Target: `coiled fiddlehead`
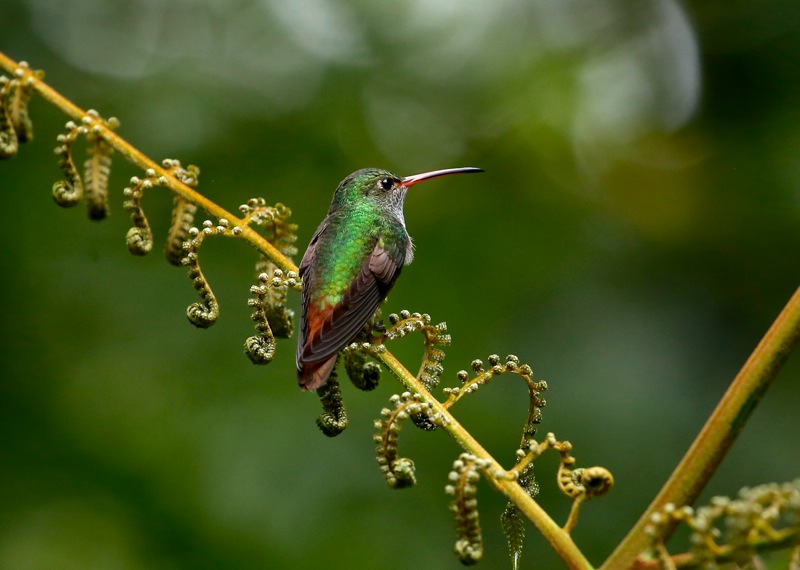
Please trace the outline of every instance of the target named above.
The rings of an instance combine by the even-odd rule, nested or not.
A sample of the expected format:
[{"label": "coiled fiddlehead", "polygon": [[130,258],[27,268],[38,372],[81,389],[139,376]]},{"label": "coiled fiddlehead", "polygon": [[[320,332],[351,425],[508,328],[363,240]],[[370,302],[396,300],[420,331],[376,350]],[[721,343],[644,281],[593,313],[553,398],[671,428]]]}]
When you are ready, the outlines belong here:
[{"label": "coiled fiddlehead", "polygon": [[430,405],[421,401],[419,396],[406,392],[401,395],[393,395],[390,399],[393,408],[383,408],[380,413],[383,419],[375,420],[375,428],[380,432],[373,437],[376,443],[377,459],[381,471],[389,486],[394,489],[414,486],[416,482],[414,463],[411,459],[400,457],[398,453],[398,437],[402,426],[401,422],[409,417],[424,415],[432,425],[435,421]]},{"label": "coiled fiddlehead", "polygon": [[72,146],[79,135],[88,133],[88,129],[84,126],[79,126],[69,120],[66,124],[67,133],[58,135],[57,139],[60,145],[56,147],[55,152],[58,159],[58,165],[64,175],[64,179],[56,182],[53,186],[52,191],[53,197],[57,204],[63,207],[72,207],[78,204],[83,198],[83,184],[72,157]]},{"label": "coiled fiddlehead", "polygon": [[[254,310],[251,317],[256,323],[255,327],[259,334],[248,338],[245,342],[245,352],[254,364],[268,364],[274,356],[276,347],[275,336],[285,337],[291,334],[292,328],[291,320],[292,312],[285,308],[285,298],[287,289],[296,285],[297,277],[294,272],[290,272],[284,276],[283,272],[276,268],[271,277],[265,272],[259,274],[258,283],[250,288],[253,296],[248,303]],[[271,326],[271,322],[277,325]]]},{"label": "coiled fiddlehead", "polygon": [[[176,194],[173,200],[172,218],[165,248],[165,255],[168,262],[173,265],[180,266],[184,253],[184,243],[190,239],[189,232],[194,222],[194,218],[197,211],[197,206],[183,197]],[[193,189],[198,187],[200,170],[195,165],[190,165],[184,169],[179,161],[174,159],[164,159],[163,164],[180,182]]]},{"label": "coiled fiddlehead", "polygon": [[345,370],[347,374],[354,386],[363,391],[369,391],[373,390],[378,386],[381,375],[381,370],[379,365],[374,362],[368,361],[368,353],[361,348],[357,343],[353,343],[343,351],[343,357]]},{"label": "coiled fiddlehead", "polygon": [[[119,126],[119,122],[116,118],[102,119],[97,111],[88,109],[80,124],[70,121],[66,123],[66,132],[56,137],[59,144],[55,149],[59,167],[64,175],[64,179],[55,183],[52,190],[55,201],[62,207],[74,207],[87,195],[87,211],[90,219],[99,220],[106,217],[108,210],[108,178],[110,170],[112,148],[102,136],[101,124],[106,128],[112,130]],[[84,164],[84,181],[79,174],[72,154],[75,141],[81,136],[86,137],[88,143],[87,150],[88,157]]]},{"label": "coiled fiddlehead", "polygon": [[574,468],[575,458],[571,455],[572,445],[569,441],[558,441],[553,433],[548,433],[543,442],[539,443],[532,439],[526,441],[524,445],[517,452],[518,462],[512,471],[518,475],[518,479],[522,482],[535,459],[547,450],[552,449],[558,452],[561,458],[557,478],[559,490],[568,497],[574,500],[569,517],[563,528],[567,532],[571,532],[577,523],[580,507],[584,502],[607,493],[613,488],[614,482],[613,476],[607,469],[598,466],[586,468]]},{"label": "coiled fiddlehead", "polygon": [[[33,91],[34,80],[30,77],[24,79],[24,74],[28,67],[27,62],[20,62],[20,67],[15,74],[15,79],[11,81],[12,87],[9,103],[9,116],[13,125],[15,133],[19,143],[26,143],[33,140],[33,126],[29,114],[28,107],[30,96]],[[45,75],[42,71],[34,71],[34,75],[40,79]]]},{"label": "coiled fiddlehead", "polygon": [[[276,346],[275,338],[288,338],[292,335],[294,314],[286,305],[287,289],[297,287],[299,283],[296,272],[292,271],[285,274],[279,269],[263,254],[259,254],[256,269],[258,283],[250,289],[253,296],[248,302],[254,310],[251,316],[259,335],[249,337],[245,342],[245,352],[254,364],[266,364],[273,359]],[[269,240],[285,255],[290,256],[296,253],[295,245],[297,225],[289,222],[291,210],[280,203],[275,206],[268,206],[262,198],[250,200],[239,208],[244,218],[245,223],[261,227]],[[346,426],[346,415],[343,424],[335,412],[325,411],[332,420],[324,425],[339,426]],[[323,428],[324,432],[334,432],[337,428]],[[338,398],[341,403],[340,392]]]},{"label": "coiled fiddlehead", "polygon": [[337,377],[335,366],[334,369],[325,383],[316,390],[323,407],[323,412],[317,419],[317,425],[324,434],[329,437],[335,437],[341,433],[346,429],[348,422],[346,411],[343,403],[340,386]]},{"label": "coiled fiddlehead", "polygon": [[450,504],[450,510],[454,513],[457,533],[457,540],[454,546],[454,551],[459,560],[465,565],[474,565],[482,558],[483,550],[482,535],[479,520],[476,495],[477,491],[477,483],[480,478],[480,470],[488,466],[487,462],[467,453],[462,453],[453,465],[453,469],[449,475],[450,484],[445,487],[446,493],[454,496],[454,500]]},{"label": "coiled fiddlehead", "polygon": [[20,62],[12,79],[0,75],[0,159],[7,159],[17,155],[19,144],[28,142],[33,139],[33,131],[32,122],[29,116],[28,105],[34,84],[34,78],[42,78],[44,74],[40,70],[31,73],[26,62]]},{"label": "coiled fiddlehead", "polygon": [[230,229],[227,220],[221,219],[216,226],[209,220],[204,221],[202,230],[193,226],[189,231],[190,240],[184,246],[185,254],[181,263],[188,269],[188,275],[202,300],[192,304],[187,309],[186,314],[191,323],[200,328],[208,328],[216,322],[219,316],[219,305],[213,292],[199,265],[198,251],[206,238],[215,235],[225,235],[230,233],[234,235],[240,232],[239,228]]},{"label": "coiled fiddlehead", "polygon": [[7,159],[16,156],[18,149],[19,142],[10,111],[11,93],[13,89],[13,84],[6,76],[0,76],[0,158]]},{"label": "coiled fiddlehead", "polygon": [[451,345],[451,338],[447,331],[447,326],[444,322],[431,326],[431,318],[429,314],[414,313],[404,310],[398,314],[390,314],[389,319],[391,327],[385,331],[385,339],[390,340],[403,337],[411,332],[422,332],[425,340],[425,350],[417,377],[429,391],[433,390],[438,383],[443,370],[442,363],[446,355],[441,348]]}]

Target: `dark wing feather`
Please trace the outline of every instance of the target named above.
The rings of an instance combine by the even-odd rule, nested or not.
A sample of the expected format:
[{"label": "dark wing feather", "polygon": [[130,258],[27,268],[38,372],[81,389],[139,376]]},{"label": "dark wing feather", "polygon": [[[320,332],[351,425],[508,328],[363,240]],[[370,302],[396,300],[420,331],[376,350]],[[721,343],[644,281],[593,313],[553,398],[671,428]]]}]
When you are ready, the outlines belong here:
[{"label": "dark wing feather", "polygon": [[309,294],[310,289],[308,281],[313,278],[308,271],[314,258],[314,255],[318,240],[322,232],[327,226],[324,220],[317,229],[312,238],[305,252],[298,269],[298,275],[303,280],[302,297],[302,309],[298,344],[296,352],[296,366],[300,372],[302,369],[302,355],[304,348],[307,343],[308,327],[308,316],[306,310],[310,303]]},{"label": "dark wing feather", "polygon": [[[339,303],[335,306],[314,337],[306,339],[298,348],[297,360],[299,367],[307,363],[319,362],[327,359],[338,352],[357,335],[363,326],[374,314],[387,295],[399,275],[405,259],[407,240],[400,240],[392,247],[382,248],[379,239],[370,256],[365,259],[360,271]],[[307,334],[305,328],[301,334]]]},{"label": "dark wing feather", "polygon": [[298,271],[300,278],[303,278],[309,267],[314,257],[314,253],[320,236],[328,226],[326,218],[320,225],[312,237],[299,266]]}]

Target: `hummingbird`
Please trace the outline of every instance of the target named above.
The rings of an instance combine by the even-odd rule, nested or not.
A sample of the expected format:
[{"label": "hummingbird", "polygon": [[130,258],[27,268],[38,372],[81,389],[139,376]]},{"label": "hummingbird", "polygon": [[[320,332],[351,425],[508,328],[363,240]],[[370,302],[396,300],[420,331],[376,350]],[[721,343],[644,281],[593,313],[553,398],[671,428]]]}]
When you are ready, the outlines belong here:
[{"label": "hummingbird", "polygon": [[432,171],[405,177],[401,177],[383,169],[369,168],[356,171],[345,178],[336,189],[327,215],[315,232],[299,266],[299,275],[302,280],[302,312],[296,359],[299,385],[305,390],[317,389],[326,382],[335,365],[340,351],[352,341],[386,298],[404,266],[413,261],[414,247],[405,225],[403,206],[408,189],[421,182],[443,176],[484,171],[473,166]]}]

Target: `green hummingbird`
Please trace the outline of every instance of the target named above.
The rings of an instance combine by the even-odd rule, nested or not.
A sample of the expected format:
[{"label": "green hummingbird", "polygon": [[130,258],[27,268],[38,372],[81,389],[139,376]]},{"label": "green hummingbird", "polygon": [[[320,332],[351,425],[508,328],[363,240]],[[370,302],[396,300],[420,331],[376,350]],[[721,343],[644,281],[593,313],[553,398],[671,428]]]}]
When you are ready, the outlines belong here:
[{"label": "green hummingbird", "polygon": [[339,351],[352,341],[385,299],[398,277],[403,266],[412,262],[414,248],[405,225],[403,208],[407,190],[418,183],[442,176],[461,173],[482,172],[480,168],[465,167],[432,171],[403,178],[383,169],[370,168],[359,170],[346,177],[336,189],[327,215],[315,232],[299,266],[299,274],[302,279],[302,316],[296,356],[299,384],[304,390],[317,389],[326,382],[336,363]]}]

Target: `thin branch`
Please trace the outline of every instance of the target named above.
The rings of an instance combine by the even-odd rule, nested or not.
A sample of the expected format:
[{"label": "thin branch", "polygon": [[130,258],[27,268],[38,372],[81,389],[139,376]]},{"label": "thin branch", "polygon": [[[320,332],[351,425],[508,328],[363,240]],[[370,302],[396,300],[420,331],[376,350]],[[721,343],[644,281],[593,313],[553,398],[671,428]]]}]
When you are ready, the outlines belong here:
[{"label": "thin branch", "polygon": [[[484,474],[493,486],[517,506],[543,534],[570,569],[591,570],[591,565],[571,539],[527,493],[516,481],[513,472],[508,472],[496,461],[425,387],[414,375],[410,372],[384,347],[379,346],[376,355],[394,374],[408,390],[421,396],[423,401],[429,402],[440,418],[445,430],[468,452],[489,462]],[[219,206],[173,176],[171,172],[156,163],[114,132],[102,118],[86,112],[45,83],[32,72],[0,52],[0,67],[10,74],[21,74],[25,78],[31,78],[34,90],[47,101],[75,120],[84,124],[99,138],[103,139],[130,162],[145,170],[151,169],[166,180],[165,186],[178,196],[204,209],[211,215],[219,219],[227,219],[230,224],[242,228],[241,236],[285,272],[297,271],[297,266],[239,217]]]},{"label": "thin branch", "polygon": [[[798,289],[737,376],[687,453],[659,494],[627,536],[602,566],[609,569],[628,568],[634,565],[651,540],[644,531],[653,513],[660,510],[668,503],[683,505],[691,504],[704,487],[743,427],[750,414],[800,338],[800,289]],[[570,568],[587,569],[592,567],[568,535],[541,508],[516,481],[512,472],[507,471],[461,426],[444,406],[384,347],[376,347],[375,356],[388,367],[406,388],[428,402],[444,429],[469,453],[487,461],[484,474],[493,486],[517,506],[536,526]],[[144,170],[150,169],[167,181],[165,185],[176,195],[203,208],[211,215],[242,228],[241,236],[285,272],[297,271],[296,265],[243,220],[184,184],[159,164],[153,161],[114,132],[102,118],[84,111],[43,82],[39,76],[18,64],[0,52],[0,68],[31,83],[36,92],[71,118],[84,124],[128,160]],[[665,539],[674,530],[674,526],[664,528]]]},{"label": "thin branch", "polygon": [[420,395],[423,402],[430,404],[434,417],[438,417],[445,430],[467,451],[478,458],[489,462],[483,473],[492,486],[514,503],[537,528],[567,565],[571,569],[590,569],[592,566],[565,531],[559,526],[517,482],[515,478],[500,465],[479,443],[422,384],[414,375],[410,372],[387,350],[378,350],[375,355],[383,364],[387,366],[404,386],[413,393]]},{"label": "thin branch", "polygon": [[130,162],[144,170],[153,169],[159,177],[163,176],[167,181],[166,186],[175,194],[203,208],[211,215],[219,219],[227,219],[234,225],[240,226],[242,230],[241,237],[269,257],[282,271],[297,271],[297,267],[261,235],[238,217],[175,178],[168,170],[148,157],[114,132],[102,118],[92,116],[56,91],[35,74],[0,52],[0,67],[10,74],[21,73],[26,80],[32,81],[33,88],[40,96],[76,121],[84,123],[91,130],[97,129],[97,137],[103,139]]}]

